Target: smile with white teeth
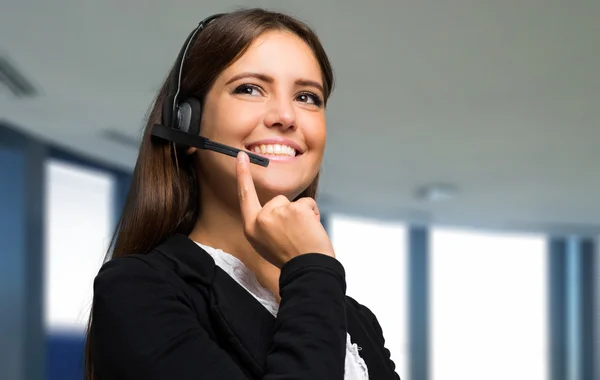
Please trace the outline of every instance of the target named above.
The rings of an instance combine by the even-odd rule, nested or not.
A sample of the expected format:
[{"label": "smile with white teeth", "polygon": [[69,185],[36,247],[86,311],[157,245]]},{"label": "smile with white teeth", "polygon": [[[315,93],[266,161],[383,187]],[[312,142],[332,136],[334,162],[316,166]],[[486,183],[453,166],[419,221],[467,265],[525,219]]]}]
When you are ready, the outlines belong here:
[{"label": "smile with white teeth", "polygon": [[291,147],[286,145],[276,144],[260,144],[262,145],[257,145],[250,149],[252,151],[259,154],[271,156],[280,156],[295,157],[297,153],[295,149]]}]

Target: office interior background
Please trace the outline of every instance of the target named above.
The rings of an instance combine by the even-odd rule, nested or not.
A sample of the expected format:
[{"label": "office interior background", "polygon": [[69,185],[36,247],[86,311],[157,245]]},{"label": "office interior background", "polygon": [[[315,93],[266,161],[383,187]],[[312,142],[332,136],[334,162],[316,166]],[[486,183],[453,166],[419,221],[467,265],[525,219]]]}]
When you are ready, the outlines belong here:
[{"label": "office interior background", "polygon": [[241,7],[258,6],[291,13],[313,25],[330,56],[338,82],[328,107],[328,141],[318,202],[337,255],[347,270],[348,294],[371,308],[380,320],[391,355],[403,380],[600,380],[600,263],[598,250],[600,231],[600,74],[600,1],[455,1],[451,2],[369,1],[168,1],[118,0],[80,2],[72,0],[40,1],[0,0],[0,236],[2,243],[0,273],[0,379],[82,379],[83,333],[91,299],[93,279],[99,269],[126,194],[146,111],[188,33],[207,15]]}]

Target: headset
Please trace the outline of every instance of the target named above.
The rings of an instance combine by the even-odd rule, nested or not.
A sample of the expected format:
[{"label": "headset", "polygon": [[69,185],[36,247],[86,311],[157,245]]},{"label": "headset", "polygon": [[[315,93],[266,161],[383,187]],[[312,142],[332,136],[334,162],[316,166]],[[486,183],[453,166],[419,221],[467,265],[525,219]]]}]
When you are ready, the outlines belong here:
[{"label": "headset", "polygon": [[[218,152],[235,158],[241,150],[236,148],[215,142],[199,135],[200,124],[202,112],[202,101],[195,97],[188,97],[184,99],[179,99],[183,66],[188,51],[198,35],[212,22],[225,14],[219,13],[208,17],[201,21],[195,29],[190,33],[178,55],[169,79],[168,92],[163,102],[162,119],[162,124],[154,124],[151,131],[152,135],[174,143],[190,147]],[[269,163],[269,159],[251,152],[245,151],[249,158],[251,163],[266,167]]]}]

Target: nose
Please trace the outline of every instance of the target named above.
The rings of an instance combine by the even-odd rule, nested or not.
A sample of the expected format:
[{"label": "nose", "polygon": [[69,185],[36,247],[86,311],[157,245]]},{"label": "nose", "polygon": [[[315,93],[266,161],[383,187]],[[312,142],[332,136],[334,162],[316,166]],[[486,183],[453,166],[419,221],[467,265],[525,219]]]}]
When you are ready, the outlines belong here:
[{"label": "nose", "polygon": [[283,130],[292,129],[296,129],[296,114],[292,101],[277,99],[272,99],[269,105],[269,109],[264,119],[265,125],[269,128],[279,128]]}]

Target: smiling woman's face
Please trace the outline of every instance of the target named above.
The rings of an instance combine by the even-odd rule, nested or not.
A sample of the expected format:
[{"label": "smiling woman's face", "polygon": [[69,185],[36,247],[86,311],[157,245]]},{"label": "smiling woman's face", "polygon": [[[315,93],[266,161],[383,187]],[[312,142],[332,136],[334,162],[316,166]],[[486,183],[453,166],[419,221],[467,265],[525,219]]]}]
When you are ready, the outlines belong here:
[{"label": "smiling woman's face", "polygon": [[[317,175],[323,159],[326,137],[326,125],[322,73],[318,62],[309,46],[294,34],[283,31],[270,31],[259,36],[242,56],[219,75],[205,100],[200,130],[201,135],[211,140],[263,155],[271,159],[268,168],[251,165],[255,186],[263,204],[274,196],[281,194],[292,200],[308,187]],[[229,197],[236,196],[235,158],[208,151],[198,151],[202,188],[210,188],[215,195]]]}]

